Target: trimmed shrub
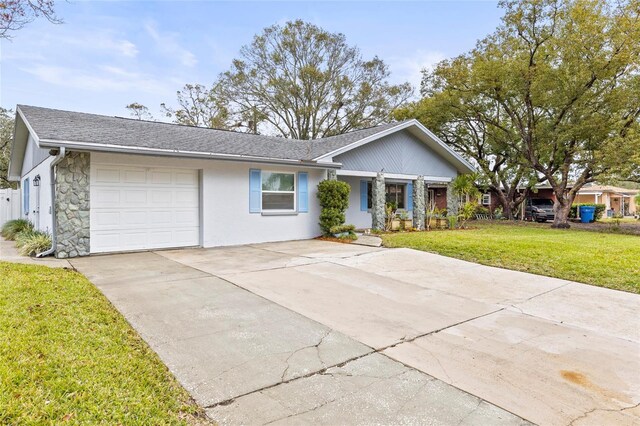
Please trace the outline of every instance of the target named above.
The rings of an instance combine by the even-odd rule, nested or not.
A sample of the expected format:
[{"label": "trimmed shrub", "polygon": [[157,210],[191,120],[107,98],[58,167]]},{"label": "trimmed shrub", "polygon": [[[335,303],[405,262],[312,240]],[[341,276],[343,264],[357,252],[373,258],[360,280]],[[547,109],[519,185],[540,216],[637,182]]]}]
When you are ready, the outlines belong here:
[{"label": "trimmed shrub", "polygon": [[331,233],[337,238],[345,240],[354,240],[358,238],[355,234],[355,225],[338,225],[340,226],[335,226],[330,229]]},{"label": "trimmed shrub", "polygon": [[24,256],[33,256],[50,248],[52,243],[50,235],[44,232],[31,229],[32,230],[25,230],[17,234],[15,241],[18,248],[19,253]]},{"label": "trimmed shrub", "polygon": [[6,239],[12,241],[16,239],[17,235],[25,231],[33,231],[33,224],[26,219],[16,219],[8,221],[2,226],[2,230],[0,231],[0,235]]},{"label": "trimmed shrub", "polygon": [[570,209],[569,219],[570,218],[574,219],[577,218],[577,211],[580,206],[591,206],[595,207],[595,217],[594,215],[595,220],[600,220],[602,217],[606,209],[606,204],[584,203],[580,203],[578,204],[573,204]]},{"label": "trimmed shrub", "polygon": [[319,224],[325,237],[333,234],[331,231],[334,227],[343,225],[346,219],[345,212],[349,204],[349,200],[350,186],[345,182],[334,180],[324,180],[318,184],[318,190],[317,195],[321,207],[320,220]]}]

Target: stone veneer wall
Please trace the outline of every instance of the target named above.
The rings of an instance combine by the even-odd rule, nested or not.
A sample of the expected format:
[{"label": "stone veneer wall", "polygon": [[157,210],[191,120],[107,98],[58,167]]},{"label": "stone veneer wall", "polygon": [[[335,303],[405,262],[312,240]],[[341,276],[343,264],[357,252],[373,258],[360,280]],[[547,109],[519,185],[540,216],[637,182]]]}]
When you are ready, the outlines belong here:
[{"label": "stone veneer wall", "polygon": [[377,173],[377,177],[372,180],[372,229],[381,231],[385,229],[386,212],[385,211],[385,179],[383,173]]},{"label": "stone veneer wall", "polygon": [[448,183],[446,192],[447,210],[447,216],[457,216],[459,211],[459,204],[458,199],[453,190],[453,183]]},{"label": "stone veneer wall", "polygon": [[56,257],[65,258],[90,255],[90,153],[69,152],[56,167],[55,185],[56,189],[56,199],[55,206],[56,212],[57,236]]},{"label": "stone veneer wall", "polygon": [[425,226],[425,215],[426,211],[425,202],[425,184],[423,176],[418,176],[418,178],[413,181],[413,227],[418,230],[424,230]]}]

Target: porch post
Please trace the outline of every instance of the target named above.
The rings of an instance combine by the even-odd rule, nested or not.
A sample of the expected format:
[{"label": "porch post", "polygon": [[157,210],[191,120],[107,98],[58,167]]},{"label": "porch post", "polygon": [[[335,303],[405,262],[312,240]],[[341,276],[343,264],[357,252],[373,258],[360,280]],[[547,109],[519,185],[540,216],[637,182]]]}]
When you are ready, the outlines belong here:
[{"label": "porch post", "polygon": [[413,181],[413,227],[420,231],[425,229],[425,184],[423,176],[418,176],[416,180]]},{"label": "porch post", "polygon": [[386,197],[385,192],[385,179],[383,173],[379,172],[372,182],[372,208],[371,212],[372,216],[372,229],[381,231],[385,229],[385,201]]},{"label": "porch post", "polygon": [[327,180],[334,181],[338,180],[337,179],[337,171],[334,169],[331,169],[327,170]]},{"label": "porch post", "polygon": [[447,186],[447,192],[446,196],[447,200],[447,216],[457,216],[459,208],[459,203],[457,198],[453,190],[453,184],[451,181]]}]

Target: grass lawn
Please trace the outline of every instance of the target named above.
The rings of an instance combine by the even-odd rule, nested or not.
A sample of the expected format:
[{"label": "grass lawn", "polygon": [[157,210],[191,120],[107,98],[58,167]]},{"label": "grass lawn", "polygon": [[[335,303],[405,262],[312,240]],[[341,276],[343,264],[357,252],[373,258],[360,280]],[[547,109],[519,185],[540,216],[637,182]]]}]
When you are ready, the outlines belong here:
[{"label": "grass lawn", "polygon": [[206,424],[201,411],[158,358],[101,293],[82,274],[60,269],[0,262],[0,424],[89,424],[100,423],[116,425]]},{"label": "grass lawn", "polygon": [[577,281],[609,288],[640,293],[640,237],[630,235],[574,230],[561,230],[551,229],[549,225],[471,222],[469,230],[418,232],[387,234],[382,235],[385,247],[406,247],[440,254],[482,264]]}]

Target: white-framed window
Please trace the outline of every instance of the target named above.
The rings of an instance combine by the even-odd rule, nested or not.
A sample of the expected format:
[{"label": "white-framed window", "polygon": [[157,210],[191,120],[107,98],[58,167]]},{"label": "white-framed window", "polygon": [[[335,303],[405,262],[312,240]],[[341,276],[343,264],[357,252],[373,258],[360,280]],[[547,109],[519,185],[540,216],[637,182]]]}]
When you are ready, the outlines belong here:
[{"label": "white-framed window", "polygon": [[296,178],[295,173],[262,171],[261,178],[261,198],[263,211],[295,211],[296,207]]},{"label": "white-framed window", "polygon": [[491,203],[491,195],[490,193],[486,193],[482,195],[482,199],[481,201],[482,205],[490,205]]},{"label": "white-framed window", "polygon": [[[406,203],[406,190],[407,184],[401,183],[386,183],[385,186],[385,203],[390,203],[394,204],[397,208],[401,209],[405,209]],[[367,208],[370,209],[372,208],[372,183],[368,181],[367,186]]]}]

